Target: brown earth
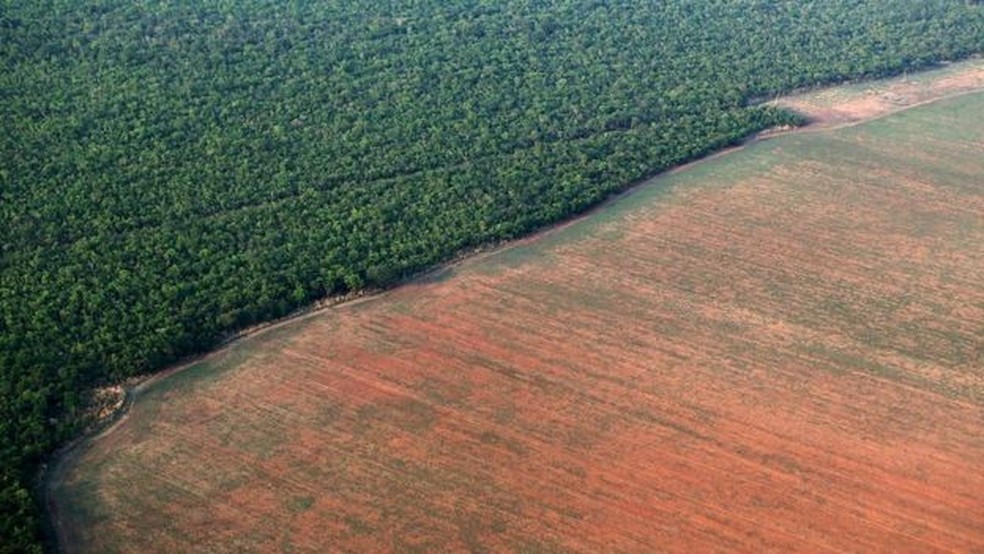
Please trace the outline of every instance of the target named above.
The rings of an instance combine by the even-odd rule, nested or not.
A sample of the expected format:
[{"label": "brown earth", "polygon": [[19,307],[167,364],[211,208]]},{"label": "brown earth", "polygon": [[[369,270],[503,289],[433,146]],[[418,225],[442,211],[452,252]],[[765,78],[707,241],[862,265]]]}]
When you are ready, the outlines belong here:
[{"label": "brown earth", "polygon": [[808,115],[814,127],[836,127],[868,120],[945,97],[984,89],[984,59],[975,58],[957,63],[947,64],[938,69],[882,80],[806,92],[777,99],[769,104],[790,109]]},{"label": "brown earth", "polygon": [[984,552],[984,116],[984,95],[969,95],[850,129],[772,139],[657,180],[601,213],[497,254],[468,261],[368,301],[344,305],[236,344],[205,362],[146,387],[118,426],[74,455],[51,483],[69,552],[269,551],[398,552],[515,551],[524,552],[783,551]]}]

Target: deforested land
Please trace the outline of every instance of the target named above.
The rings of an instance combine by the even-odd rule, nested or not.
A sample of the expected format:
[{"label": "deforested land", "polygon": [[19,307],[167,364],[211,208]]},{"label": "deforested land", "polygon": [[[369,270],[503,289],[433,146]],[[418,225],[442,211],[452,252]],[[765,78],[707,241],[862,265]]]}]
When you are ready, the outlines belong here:
[{"label": "deforested land", "polygon": [[984,248],[984,93],[971,93],[895,113],[860,125],[771,138],[656,179],[602,211],[526,242],[455,265],[370,300],[345,304],[246,340],[137,392],[131,412],[115,428],[78,451],[51,484],[60,531],[69,551],[313,551],[328,545],[339,551],[509,551],[513,552],[766,551],[973,552],[984,548],[980,499],[984,494]]},{"label": "deforested land", "polygon": [[701,0],[658,2],[547,1],[295,2],[272,0],[209,2],[10,0],[0,6],[0,430],[0,551],[39,551],[36,477],[56,448],[74,437],[116,400],[102,392],[222,345],[230,336],[329,298],[387,287],[465,252],[516,238],[589,209],[652,175],[737,143],[761,130],[799,125],[803,119],[769,102],[777,95],[827,84],[902,74],[984,52],[984,7],[978,2]]}]

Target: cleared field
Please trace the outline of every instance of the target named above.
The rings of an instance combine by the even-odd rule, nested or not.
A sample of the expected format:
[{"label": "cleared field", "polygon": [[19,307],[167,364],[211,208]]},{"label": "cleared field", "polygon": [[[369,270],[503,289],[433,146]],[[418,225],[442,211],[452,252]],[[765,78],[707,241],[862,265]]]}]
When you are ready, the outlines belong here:
[{"label": "cleared field", "polygon": [[591,217],[482,259],[471,260],[369,301],[349,304],[255,337],[142,391],[125,421],[72,458],[52,487],[67,550],[84,552],[291,551],[379,552],[508,551],[536,552],[771,551],[984,552],[984,131],[984,96],[977,93],[906,111],[865,125],[819,133],[783,136],[663,177]]},{"label": "cleared field", "polygon": [[848,125],[938,99],[943,96],[975,91],[984,88],[984,59],[973,58],[957,63],[947,64],[933,70],[918,72],[910,75],[835,87],[778,98],[769,104],[809,114],[814,127],[832,127]]}]

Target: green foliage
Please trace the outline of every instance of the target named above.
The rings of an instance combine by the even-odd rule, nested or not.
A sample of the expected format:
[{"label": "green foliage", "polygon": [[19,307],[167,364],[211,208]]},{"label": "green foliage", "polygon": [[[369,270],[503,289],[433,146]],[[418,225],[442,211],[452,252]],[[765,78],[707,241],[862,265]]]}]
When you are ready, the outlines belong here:
[{"label": "green foliage", "polygon": [[251,323],[282,316],[320,296],[394,282],[477,244],[518,236],[589,207],[648,175],[727,145],[768,126],[796,122],[792,115],[748,104],[749,99],[810,85],[893,73],[984,50],[984,9],[974,3],[834,0],[762,0],[639,2],[483,0],[306,2],[277,0],[178,2],[103,0],[9,0],[0,5],[0,110],[5,126],[0,138],[0,463],[4,473],[0,545],[33,545],[33,516],[23,488],[42,456],[76,430],[81,390],[149,371],[213,346],[226,334]]},{"label": "green foliage", "polygon": [[40,553],[42,549],[37,539],[39,530],[37,518],[37,509],[31,496],[19,477],[11,473],[8,468],[0,468],[0,539],[0,554],[17,554]]}]

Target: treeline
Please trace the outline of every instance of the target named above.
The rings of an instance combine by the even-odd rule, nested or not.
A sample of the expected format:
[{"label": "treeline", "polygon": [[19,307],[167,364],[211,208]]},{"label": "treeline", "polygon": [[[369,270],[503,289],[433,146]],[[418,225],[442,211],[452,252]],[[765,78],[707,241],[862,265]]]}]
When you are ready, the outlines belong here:
[{"label": "treeline", "polygon": [[348,1],[226,0],[175,3],[144,0],[7,0],[0,9],[0,312],[0,552],[38,550],[38,513],[30,492],[32,476],[50,451],[77,432],[88,389],[163,367],[186,355],[207,350],[237,328],[286,314],[322,296],[391,283],[478,244],[515,237],[585,209],[649,175],[725,146],[766,127],[799,123],[794,115],[747,103],[749,99],[819,84],[891,74],[984,51],[984,8],[973,2],[747,0],[639,2],[563,0]]}]

